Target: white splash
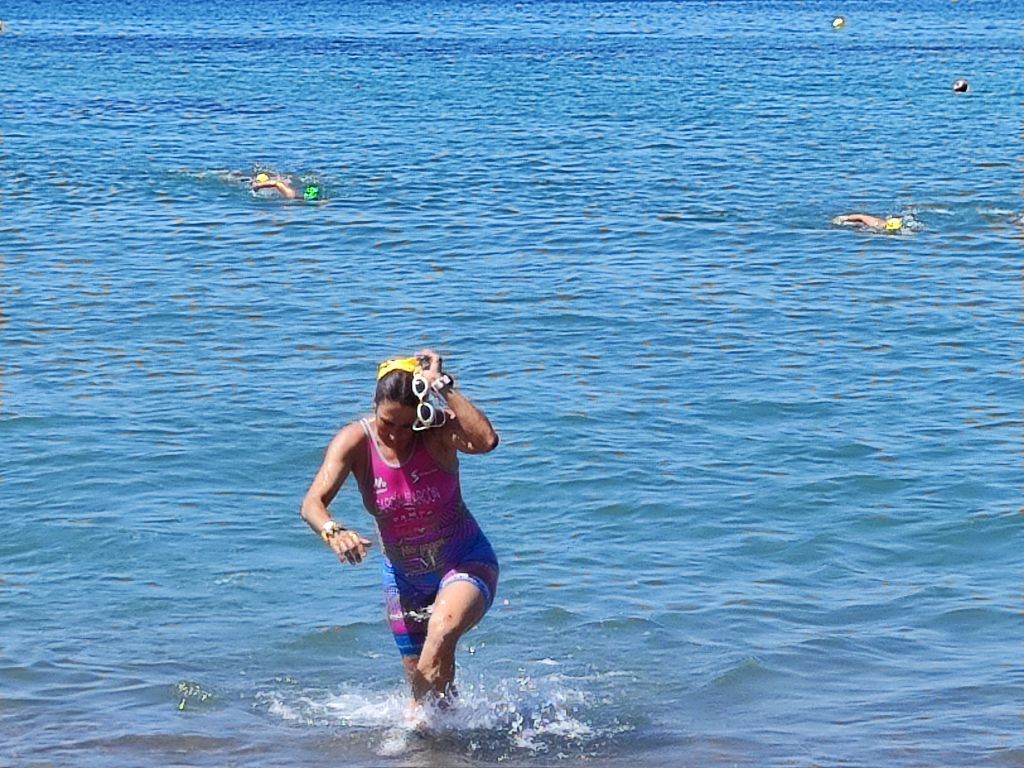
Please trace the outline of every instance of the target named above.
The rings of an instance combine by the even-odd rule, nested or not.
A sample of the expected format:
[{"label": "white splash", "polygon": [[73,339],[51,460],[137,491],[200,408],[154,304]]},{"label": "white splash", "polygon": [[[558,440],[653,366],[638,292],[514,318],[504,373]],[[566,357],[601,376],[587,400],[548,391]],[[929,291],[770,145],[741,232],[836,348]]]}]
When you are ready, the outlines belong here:
[{"label": "white splash", "polygon": [[350,686],[339,692],[282,691],[258,694],[257,699],[265,704],[269,713],[288,721],[323,727],[335,726],[381,732],[374,751],[383,758],[400,756],[423,744],[423,738],[442,740],[449,745],[471,753],[514,754],[521,752],[555,754],[585,751],[590,744],[609,734],[587,722],[587,711],[596,706],[578,686],[583,682],[554,674],[540,679],[522,675],[516,678],[474,683],[460,682],[456,705],[442,709],[430,704],[417,711],[412,709],[406,688],[383,692],[359,689]]}]

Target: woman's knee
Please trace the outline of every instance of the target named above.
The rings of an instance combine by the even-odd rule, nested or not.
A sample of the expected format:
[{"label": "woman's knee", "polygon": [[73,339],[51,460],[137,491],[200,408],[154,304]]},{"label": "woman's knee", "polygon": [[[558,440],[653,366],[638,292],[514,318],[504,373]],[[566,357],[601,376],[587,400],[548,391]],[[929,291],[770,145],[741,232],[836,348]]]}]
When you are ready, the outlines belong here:
[{"label": "woman's knee", "polygon": [[454,645],[462,634],[469,628],[452,613],[448,611],[435,611],[428,625],[427,644],[437,647],[443,647]]},{"label": "woman's knee", "polygon": [[441,645],[453,644],[466,632],[478,623],[486,611],[486,601],[480,590],[471,584],[464,582],[459,582],[446,587],[434,605],[427,632],[428,642]]}]

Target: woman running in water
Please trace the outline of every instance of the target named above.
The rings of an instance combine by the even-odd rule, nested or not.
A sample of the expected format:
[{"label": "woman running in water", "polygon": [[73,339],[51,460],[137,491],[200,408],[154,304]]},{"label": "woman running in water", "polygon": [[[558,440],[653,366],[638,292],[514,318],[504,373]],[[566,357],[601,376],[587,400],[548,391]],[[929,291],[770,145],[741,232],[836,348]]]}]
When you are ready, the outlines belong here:
[{"label": "woman running in water", "polygon": [[383,551],[383,578],[388,619],[417,703],[432,693],[440,702],[453,693],[457,640],[480,621],[494,599],[500,567],[490,544],[463,501],[458,474],[458,453],[483,454],[496,448],[499,438],[486,416],[456,388],[452,377],[442,371],[442,359],[432,350],[422,350],[413,358],[387,360],[378,367],[373,415],[351,423],[336,434],[327,449],[324,460],[300,507],[302,517],[344,563],[358,564],[365,559],[371,541],[332,518],[327,509],[350,473],[355,477],[366,510],[375,518]]}]

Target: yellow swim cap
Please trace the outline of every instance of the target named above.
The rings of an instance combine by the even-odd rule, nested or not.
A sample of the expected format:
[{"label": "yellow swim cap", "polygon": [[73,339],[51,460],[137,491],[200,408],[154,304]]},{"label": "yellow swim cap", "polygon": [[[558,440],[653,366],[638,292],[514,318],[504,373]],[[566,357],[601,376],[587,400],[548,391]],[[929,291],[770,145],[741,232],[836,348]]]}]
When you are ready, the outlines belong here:
[{"label": "yellow swim cap", "polygon": [[260,173],[255,177],[255,181],[259,183],[264,183],[269,181],[270,177],[265,173]]},{"label": "yellow swim cap", "polygon": [[898,217],[890,217],[886,219],[885,226],[886,231],[897,231],[903,228],[903,220]]},{"label": "yellow swim cap", "polygon": [[836,17],[832,23],[833,28],[839,29],[845,25],[845,19],[842,17]]},{"label": "yellow swim cap", "polygon": [[388,374],[397,370],[404,371],[413,375],[421,370],[420,362],[414,357],[408,358],[395,358],[384,361],[378,366],[377,377],[378,381]]}]

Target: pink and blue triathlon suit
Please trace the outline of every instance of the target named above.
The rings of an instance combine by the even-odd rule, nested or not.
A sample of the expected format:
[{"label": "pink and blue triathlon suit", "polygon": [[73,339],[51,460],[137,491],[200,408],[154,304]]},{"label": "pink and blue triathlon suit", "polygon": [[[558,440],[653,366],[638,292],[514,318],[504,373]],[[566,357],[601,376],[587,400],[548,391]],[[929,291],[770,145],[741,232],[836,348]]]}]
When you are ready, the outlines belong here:
[{"label": "pink and blue triathlon suit", "polygon": [[499,568],[493,549],[463,501],[458,473],[445,469],[432,457],[421,436],[417,435],[411,455],[401,464],[390,463],[383,458],[375,433],[366,419],[360,422],[367,437],[369,477],[360,484],[365,507],[376,521],[384,555],[383,578],[389,624],[402,656],[420,656],[426,636],[429,610],[441,589],[458,580],[470,582],[481,591],[489,609],[496,593]]}]

